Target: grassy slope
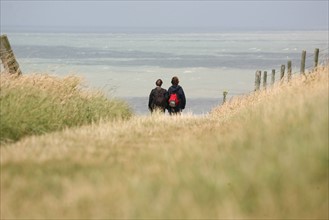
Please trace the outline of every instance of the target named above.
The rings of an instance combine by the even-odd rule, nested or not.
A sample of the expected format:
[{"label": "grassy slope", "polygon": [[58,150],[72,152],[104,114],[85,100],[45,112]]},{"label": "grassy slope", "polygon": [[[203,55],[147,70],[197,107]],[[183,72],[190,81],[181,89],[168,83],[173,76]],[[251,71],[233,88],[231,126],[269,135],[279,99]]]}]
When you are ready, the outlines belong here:
[{"label": "grassy slope", "polygon": [[104,95],[99,92],[82,90],[81,85],[81,81],[78,77],[72,76],[61,78],[44,74],[29,75],[18,77],[13,77],[8,74],[0,74],[0,116],[1,120],[0,127],[0,142],[9,141],[16,141],[25,136],[36,134],[41,134],[56,130],[60,130],[66,127],[78,126],[90,123],[94,121],[98,121],[102,118],[104,120],[114,118],[127,118],[131,116],[131,111],[126,104],[121,101],[107,99]]},{"label": "grassy slope", "polygon": [[305,79],[296,79],[293,83],[280,86],[273,89],[233,100],[225,105],[213,110],[212,114],[201,117],[186,115],[179,117],[158,116],[148,117],[134,117],[128,121],[121,120],[104,123],[99,123],[40,136],[26,138],[14,144],[1,146],[1,218],[8,218],[254,218],[328,218],[328,68]]}]

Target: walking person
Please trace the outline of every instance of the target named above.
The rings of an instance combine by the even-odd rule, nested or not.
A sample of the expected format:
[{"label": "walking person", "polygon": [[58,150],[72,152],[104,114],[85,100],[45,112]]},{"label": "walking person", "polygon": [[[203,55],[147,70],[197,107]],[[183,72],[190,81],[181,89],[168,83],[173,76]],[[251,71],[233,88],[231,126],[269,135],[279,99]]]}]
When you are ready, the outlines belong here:
[{"label": "walking person", "polygon": [[152,113],[156,111],[159,111],[165,113],[165,109],[167,108],[167,100],[165,96],[167,94],[167,90],[162,88],[161,89],[162,83],[163,83],[161,79],[158,79],[156,82],[156,88],[152,89],[149,96],[149,100],[148,107],[151,112]]},{"label": "walking person", "polygon": [[167,95],[168,103],[168,111],[170,115],[175,114],[181,114],[182,110],[185,109],[186,101],[186,99],[183,88],[179,85],[179,81],[178,77],[174,76],[171,81],[172,85],[173,86],[169,87]]}]

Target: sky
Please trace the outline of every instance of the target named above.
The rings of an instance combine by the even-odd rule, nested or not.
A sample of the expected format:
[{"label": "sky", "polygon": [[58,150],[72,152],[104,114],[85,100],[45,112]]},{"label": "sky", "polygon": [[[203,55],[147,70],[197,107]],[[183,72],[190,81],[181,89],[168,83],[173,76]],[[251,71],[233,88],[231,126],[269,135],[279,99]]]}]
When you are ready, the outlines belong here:
[{"label": "sky", "polygon": [[257,0],[253,1],[241,0],[226,1],[220,0],[196,1],[180,0],[171,0],[167,1],[151,0],[140,1],[134,0],[127,1],[127,0],[116,1],[112,0],[82,0],[84,1],[72,0],[1,0],[1,28],[10,28],[14,27],[19,28],[28,27],[37,28],[44,27],[49,28],[53,27],[62,28],[76,27],[81,28],[96,28],[101,27],[105,28],[116,27],[149,28],[153,27],[158,28],[191,28],[195,27],[204,28],[216,28],[220,30],[246,30],[250,29],[257,30],[306,30],[323,29],[328,30],[328,26],[329,0],[292,0],[288,1],[281,0],[265,1]]}]

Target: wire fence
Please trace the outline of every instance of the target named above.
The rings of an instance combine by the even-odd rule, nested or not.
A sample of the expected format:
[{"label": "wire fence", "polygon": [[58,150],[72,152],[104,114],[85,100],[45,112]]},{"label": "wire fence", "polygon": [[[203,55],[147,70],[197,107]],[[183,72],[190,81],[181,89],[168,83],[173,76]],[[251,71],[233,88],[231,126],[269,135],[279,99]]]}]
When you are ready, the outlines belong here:
[{"label": "wire fence", "polygon": [[[309,53],[304,59],[303,55],[298,59],[289,59],[289,55],[286,60],[287,64],[287,69],[285,64],[280,65],[280,78],[277,80],[275,80],[275,74],[276,70],[272,68],[271,84],[278,80],[283,81],[285,73],[287,73],[288,81],[289,81],[292,75],[300,73],[311,72],[316,68],[320,66],[325,66],[329,64],[329,48],[327,44],[326,47],[320,48],[322,49],[317,48],[313,51],[315,52]],[[255,91],[259,90],[262,79],[262,75],[260,70],[257,70],[255,74]],[[266,89],[267,81],[267,71],[264,71],[263,78],[263,87],[265,87]],[[296,71],[292,72],[292,68],[298,69]],[[292,63],[296,64],[294,65],[296,66],[292,67]],[[300,67],[299,71],[298,67]],[[300,66],[297,65],[299,64]]]}]

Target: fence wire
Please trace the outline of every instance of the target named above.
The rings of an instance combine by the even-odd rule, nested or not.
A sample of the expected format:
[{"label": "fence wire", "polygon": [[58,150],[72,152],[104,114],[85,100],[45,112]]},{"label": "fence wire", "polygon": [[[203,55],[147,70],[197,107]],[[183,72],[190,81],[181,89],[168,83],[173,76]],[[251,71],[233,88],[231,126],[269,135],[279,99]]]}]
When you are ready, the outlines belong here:
[{"label": "fence wire", "polygon": [[[329,57],[328,50],[329,50],[328,46],[327,46],[323,48],[319,48],[318,65],[323,65],[328,64]],[[309,69],[314,69],[314,61],[315,51],[308,54],[306,50],[305,65],[305,72],[311,70]],[[301,65],[301,57],[297,59],[286,59],[286,61],[291,61],[292,63],[292,68],[298,69],[300,66],[298,65]],[[296,70],[291,74],[295,74],[300,73],[300,70]],[[288,55],[287,57],[289,57]],[[311,58],[313,59],[310,59]]]},{"label": "fence wire", "polygon": [[[328,51],[329,49],[327,44],[325,47],[319,49],[318,61],[317,66],[325,65],[329,65],[329,53]],[[304,71],[305,73],[310,72],[315,69],[315,55],[316,51],[314,50],[315,51],[309,54],[306,52],[307,56],[305,56],[305,66]],[[291,69],[296,69],[296,71],[292,71],[292,75],[300,73],[302,59],[301,55],[300,54],[300,58],[295,58],[291,59],[290,60],[288,55],[286,59],[282,59],[286,62],[291,61]],[[274,79],[274,81],[282,80],[287,77],[288,73],[287,62],[286,64],[278,65],[278,68],[273,68],[272,71],[273,70],[281,75],[281,66],[283,65],[285,66],[284,77],[284,78]],[[288,82],[289,80],[289,76],[288,77]],[[271,71],[267,72],[271,73]],[[258,88],[254,89],[257,90],[257,89]]]}]

